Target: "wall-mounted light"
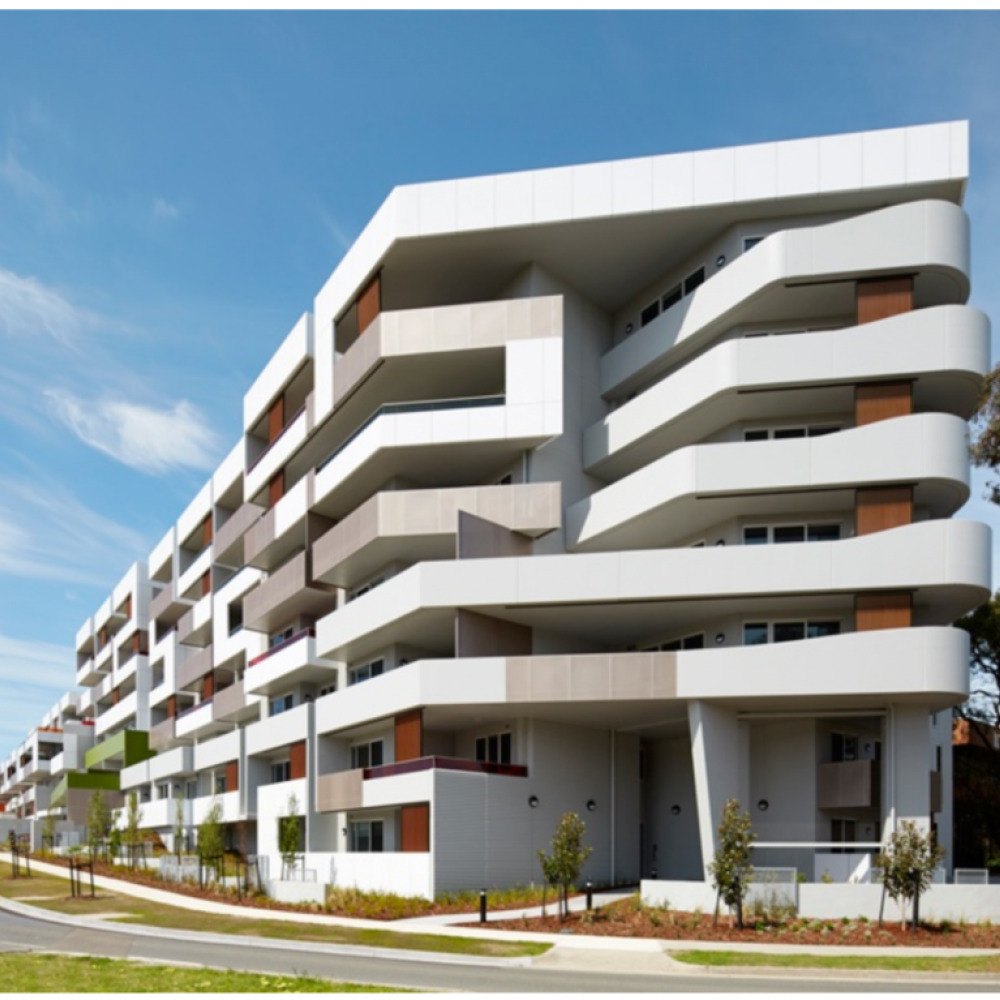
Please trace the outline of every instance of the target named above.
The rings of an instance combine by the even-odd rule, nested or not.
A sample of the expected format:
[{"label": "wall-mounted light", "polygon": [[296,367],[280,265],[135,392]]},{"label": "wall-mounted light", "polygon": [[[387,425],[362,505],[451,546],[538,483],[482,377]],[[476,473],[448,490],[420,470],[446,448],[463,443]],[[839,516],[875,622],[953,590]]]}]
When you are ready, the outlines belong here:
[{"label": "wall-mounted light", "polygon": [[726,261],[725,255],[720,254],[716,259],[716,267],[721,268],[725,265]]},{"label": "wall-mounted light", "polygon": [[529,807],[536,808],[539,804],[539,798],[535,795],[531,795],[528,800]]},{"label": "wall-mounted light", "polygon": [[715,641],[716,645],[721,645],[725,643],[725,634],[721,632],[715,635]]},{"label": "wall-mounted light", "polygon": [[591,799],[586,802],[586,807],[589,812],[595,811],[597,806],[595,800]]},{"label": "wall-mounted light", "polygon": [[678,804],[674,804],[671,808],[671,814],[675,816],[680,815],[681,811],[681,806]]},{"label": "wall-mounted light", "polygon": [[760,799],[757,804],[758,810],[764,812],[769,809],[769,801],[765,799]]},{"label": "wall-mounted light", "polygon": [[625,329],[626,335],[630,335],[634,329],[634,325],[631,323],[627,323]]},{"label": "wall-mounted light", "polygon": [[724,539],[720,539],[715,543],[716,547],[723,547],[727,544],[726,543]]}]

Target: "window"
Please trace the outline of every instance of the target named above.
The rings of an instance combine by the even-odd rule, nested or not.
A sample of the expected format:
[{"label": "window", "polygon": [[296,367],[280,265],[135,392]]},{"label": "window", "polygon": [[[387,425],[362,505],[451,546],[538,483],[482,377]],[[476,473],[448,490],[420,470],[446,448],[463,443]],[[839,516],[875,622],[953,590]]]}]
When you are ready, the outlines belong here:
[{"label": "window", "polygon": [[483,762],[505,764],[511,764],[511,755],[512,741],[510,731],[483,737],[476,738],[476,761]]},{"label": "window", "polygon": [[170,786],[168,782],[156,785],[157,799],[160,800],[166,799],[170,797]]},{"label": "window", "polygon": [[374,741],[351,745],[351,762],[352,769],[375,767],[381,766],[384,761],[384,741],[380,739]]},{"label": "window", "polygon": [[[833,819],[831,822],[831,841],[835,843],[852,843],[856,842],[856,821],[852,819]],[[839,854],[844,853],[849,854],[855,852],[849,848],[834,848],[832,853]]]},{"label": "window", "polygon": [[271,764],[271,783],[279,783],[291,780],[291,764],[289,759]]},{"label": "window", "polygon": [[382,675],[384,671],[384,662],[381,658],[368,663],[350,668],[349,673],[348,686],[352,686]]},{"label": "window", "polygon": [[686,296],[690,294],[705,281],[705,267],[701,267],[685,278],[683,285],[684,296]]},{"label": "window", "polygon": [[273,634],[269,637],[269,648],[272,649],[291,638],[294,633],[294,626],[291,626],[277,633]]},{"label": "window", "polygon": [[664,643],[657,648],[662,651],[674,651],[698,649],[704,649],[704,632],[692,635]]},{"label": "window", "polygon": [[220,795],[225,794],[227,790],[226,785],[226,778],[224,774],[222,775],[216,775],[215,780],[215,794]]},{"label": "window", "polygon": [[332,683],[332,684],[324,686],[319,689],[318,697],[323,697],[329,694],[336,692],[337,688],[336,683]]},{"label": "window", "polygon": [[243,628],[243,608],[241,603],[228,605],[228,630],[230,635]]},{"label": "window", "polygon": [[938,744],[935,748],[935,771],[940,773],[942,770],[942,747]]},{"label": "window", "polygon": [[185,789],[185,798],[188,800],[192,800],[198,797],[198,785],[197,780],[191,780],[186,782]]},{"label": "window", "polygon": [[347,598],[348,603],[362,596],[382,584],[386,580],[382,575],[375,578],[349,592]]},{"label": "window", "polygon": [[782,544],[800,542],[838,541],[841,536],[839,524],[819,524],[812,525],[748,526],[743,529],[743,545]]},{"label": "window", "polygon": [[838,432],[843,428],[837,425],[818,425],[810,426],[745,430],[744,435],[744,441],[782,440],[819,437]]},{"label": "window", "polygon": [[747,646],[800,640],[804,638],[821,638],[840,634],[840,621],[791,621],[789,622],[759,622],[745,623],[743,627],[743,645]]},{"label": "window", "polygon": [[512,484],[512,474],[508,473],[499,479],[497,485],[503,486],[507,486]]},{"label": "window", "polygon": [[763,241],[766,238],[763,236],[753,236],[749,237],[745,237],[743,241],[743,252],[745,253]]},{"label": "window", "polygon": [[291,694],[290,694],[271,699],[269,703],[269,716],[277,715],[292,709],[294,704],[294,696]]},{"label": "window", "polygon": [[682,297],[682,286],[678,284],[664,295],[662,301],[662,308],[664,312],[680,301]]},{"label": "window", "polygon": [[660,313],[660,302],[657,300],[652,303],[642,310],[640,317],[640,325],[644,327],[657,318]]},{"label": "window", "polygon": [[384,841],[383,820],[372,820],[370,821],[356,821],[350,823],[350,851],[355,852],[382,852]]}]

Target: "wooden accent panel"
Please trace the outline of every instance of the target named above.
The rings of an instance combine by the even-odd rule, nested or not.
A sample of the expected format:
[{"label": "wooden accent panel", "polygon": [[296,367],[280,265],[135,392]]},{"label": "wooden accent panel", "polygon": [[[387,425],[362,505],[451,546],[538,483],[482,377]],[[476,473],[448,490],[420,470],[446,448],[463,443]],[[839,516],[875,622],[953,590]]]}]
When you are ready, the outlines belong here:
[{"label": "wooden accent panel", "polygon": [[126,619],[132,619],[132,596],[133,595],[129,594],[126,599],[124,606],[124,612]]},{"label": "wooden accent panel", "polygon": [[99,631],[98,636],[98,650],[102,649],[108,644],[108,630],[107,626],[103,626]]},{"label": "wooden accent panel", "polygon": [[855,606],[856,618],[856,632],[894,628],[903,628],[912,626],[912,597],[910,593],[889,592],[885,593],[860,594],[856,596]]},{"label": "wooden accent panel", "polygon": [[239,770],[238,761],[232,761],[226,764],[225,773],[225,784],[226,792],[239,791]]},{"label": "wooden accent panel", "polygon": [[271,405],[268,412],[268,443],[271,444],[278,438],[284,429],[285,411],[285,401],[283,393],[275,399]]},{"label": "wooden accent panel", "polygon": [[913,276],[858,280],[856,288],[857,300],[857,321],[858,325],[888,318],[892,316],[911,311],[913,307]]},{"label": "wooden accent panel", "polygon": [[120,698],[120,692],[119,688],[114,688],[112,692],[113,702],[114,706],[115,705],[119,704]]},{"label": "wooden accent panel", "polygon": [[357,301],[357,319],[358,335],[362,334],[367,328],[379,315],[381,311],[381,273],[377,273],[360,294]]},{"label": "wooden accent panel", "polygon": [[214,674],[210,672],[205,675],[203,680],[202,695],[204,700],[214,697],[215,691]]},{"label": "wooden accent panel", "polygon": [[401,806],[401,852],[429,852],[430,848],[429,823],[430,817],[430,810],[429,803]]},{"label": "wooden accent panel", "polygon": [[177,699],[176,695],[170,695],[167,700],[167,706],[166,710],[168,719],[174,719],[177,715]]},{"label": "wooden accent panel", "polygon": [[213,530],[212,515],[210,514],[206,516],[206,517],[202,525],[202,549],[210,545],[213,539]]},{"label": "wooden accent panel", "polygon": [[912,382],[893,382],[858,385],[855,391],[855,406],[856,426],[861,426],[896,417],[908,415],[913,412],[913,399]]},{"label": "wooden accent panel", "polygon": [[268,509],[273,508],[285,494],[285,475],[284,470],[280,470],[270,481],[268,487]]},{"label": "wooden accent panel", "polygon": [[203,596],[208,595],[211,591],[211,570],[206,570],[201,579],[201,595]]},{"label": "wooden accent panel", "polygon": [[306,742],[302,741],[291,745],[290,750],[290,778],[293,780],[306,777],[307,772],[306,757]]},{"label": "wooden accent panel", "polygon": [[888,488],[864,488],[856,490],[856,535],[861,536],[909,524],[913,522],[913,487],[890,487]]},{"label": "wooden accent panel", "polygon": [[400,762],[416,759],[423,756],[423,742],[422,709],[417,709],[395,717],[395,761]]}]

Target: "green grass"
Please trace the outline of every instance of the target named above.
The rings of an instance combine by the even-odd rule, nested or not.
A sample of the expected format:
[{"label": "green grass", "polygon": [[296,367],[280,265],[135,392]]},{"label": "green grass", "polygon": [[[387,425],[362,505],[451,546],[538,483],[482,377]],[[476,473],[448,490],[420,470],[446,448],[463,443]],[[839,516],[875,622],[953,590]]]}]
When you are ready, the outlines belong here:
[{"label": "green grass", "polygon": [[811,955],[785,955],[727,951],[685,951],[669,952],[670,958],[693,965],[721,967],[766,967],[933,972],[1000,973],[1000,955],[937,957]]},{"label": "green grass", "polygon": [[223,916],[167,906],[103,889],[98,890],[96,898],[68,898],[68,879],[37,874],[30,879],[10,879],[10,866],[0,862],[0,895],[8,898],[33,897],[25,900],[26,905],[79,916],[108,913],[123,914],[117,921],[164,928],[304,941],[504,958],[535,956],[545,953],[552,946],[536,942],[495,941],[384,930],[279,921],[262,917]]},{"label": "green grass", "polygon": [[171,967],[102,958],[85,958],[39,954],[2,954],[0,958],[0,978],[7,993],[202,993],[275,993],[384,992],[386,988],[328,981],[324,979]]}]

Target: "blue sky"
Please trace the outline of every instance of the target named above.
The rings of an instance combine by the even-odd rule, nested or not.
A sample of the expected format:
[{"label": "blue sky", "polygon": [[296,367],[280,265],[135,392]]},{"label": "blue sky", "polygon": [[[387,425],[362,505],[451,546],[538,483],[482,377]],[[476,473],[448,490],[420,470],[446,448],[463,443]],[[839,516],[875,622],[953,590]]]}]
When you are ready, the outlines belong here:
[{"label": "blue sky", "polygon": [[[1000,318],[1000,14],[689,14],[642,14],[340,14],[110,14],[0,14],[0,754],[5,754],[74,681],[73,636],[135,558],[144,558],[239,435],[243,393],[391,188],[401,183],[962,118],[971,120],[972,166],[967,202],[974,233],[973,302]],[[968,513],[997,522],[995,509],[975,501]]]}]

